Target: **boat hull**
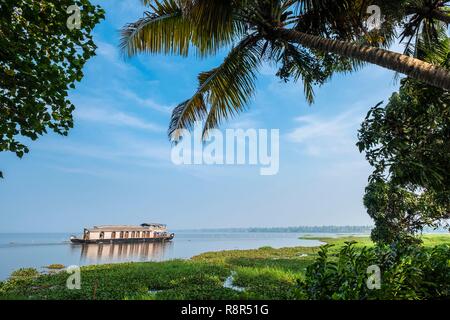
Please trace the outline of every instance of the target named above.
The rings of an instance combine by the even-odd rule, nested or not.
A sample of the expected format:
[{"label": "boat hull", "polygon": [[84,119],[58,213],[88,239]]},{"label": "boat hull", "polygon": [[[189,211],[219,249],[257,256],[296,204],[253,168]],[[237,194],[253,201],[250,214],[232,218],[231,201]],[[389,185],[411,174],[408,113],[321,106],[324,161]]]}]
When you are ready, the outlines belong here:
[{"label": "boat hull", "polygon": [[92,244],[107,243],[105,244],[112,243],[136,243],[155,242],[159,242],[170,241],[174,238],[174,234],[171,234],[171,235],[163,237],[147,238],[130,238],[108,239],[103,239],[87,240],[76,238],[72,238],[70,239],[71,243],[76,244]]}]

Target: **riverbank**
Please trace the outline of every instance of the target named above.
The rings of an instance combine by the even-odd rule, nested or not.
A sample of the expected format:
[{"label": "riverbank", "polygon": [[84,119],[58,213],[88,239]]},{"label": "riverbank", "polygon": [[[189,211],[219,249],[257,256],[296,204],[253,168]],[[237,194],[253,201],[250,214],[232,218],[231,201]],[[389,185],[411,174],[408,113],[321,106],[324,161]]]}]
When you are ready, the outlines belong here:
[{"label": "riverbank", "polygon": [[[66,281],[69,275],[63,271],[47,275],[39,275],[31,270],[16,272],[13,278],[0,284],[0,299],[294,299],[298,297],[297,280],[302,278],[306,268],[318,255],[319,247],[298,247],[275,249],[268,246],[253,250],[232,250],[200,254],[187,260],[176,260],[161,262],[141,262],[86,266],[81,268],[81,290],[67,290]],[[358,241],[357,246],[369,246],[373,245],[368,237],[341,237],[327,238],[311,236],[307,238],[334,245],[330,252],[336,252],[348,241]],[[428,247],[445,243],[450,244],[450,235],[427,235],[423,236],[424,246]]]}]

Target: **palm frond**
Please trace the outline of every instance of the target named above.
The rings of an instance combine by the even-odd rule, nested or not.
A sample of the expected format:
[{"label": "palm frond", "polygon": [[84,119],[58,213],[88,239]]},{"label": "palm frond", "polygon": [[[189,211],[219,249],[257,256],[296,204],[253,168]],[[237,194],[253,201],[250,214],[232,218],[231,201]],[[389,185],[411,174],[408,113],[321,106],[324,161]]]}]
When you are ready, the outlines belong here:
[{"label": "palm frond", "polygon": [[[260,63],[260,49],[258,42],[260,38],[250,35],[242,40],[239,44],[234,47],[220,66],[210,71],[199,74],[199,88],[192,98],[182,103],[174,109],[168,131],[169,138],[173,141],[178,141],[180,129],[190,129],[195,121],[205,120],[204,129],[204,136],[206,136],[207,131],[218,126],[220,122],[244,110],[255,89],[256,70]],[[207,109],[207,104],[209,107],[209,112]]]},{"label": "palm frond", "polygon": [[295,82],[301,80],[303,83],[303,87],[306,100],[310,104],[314,104],[314,86],[320,86],[330,79],[334,72],[340,72],[344,73],[352,71],[360,67],[356,60],[346,59],[327,53],[316,52],[308,49],[285,42],[282,46],[278,57],[273,57],[276,61],[281,63],[281,67],[276,75],[287,82],[291,77]]},{"label": "palm frond", "polygon": [[445,28],[441,28],[443,29],[437,30],[436,40],[434,41],[432,46],[429,42],[431,40],[426,37],[420,38],[417,45],[419,50],[421,51],[424,57],[424,60],[430,63],[443,66],[444,67],[449,68],[450,62],[450,40],[447,35]]},{"label": "palm frond", "polygon": [[185,13],[195,26],[193,38],[193,45],[197,47],[201,55],[212,53],[216,53],[221,47],[231,44],[233,39],[238,35],[243,35],[245,28],[244,24],[238,19],[232,19],[240,6],[235,3],[240,1],[220,0],[181,0],[185,6]]},{"label": "palm frond", "polygon": [[195,122],[200,120],[204,118],[207,114],[207,106],[206,106],[201,88],[200,88],[194,96],[190,99],[185,101],[177,106],[173,111],[170,123],[168,132],[169,138],[172,142],[176,143],[180,140],[182,133],[182,129],[191,129]]},{"label": "palm frond", "polygon": [[[221,48],[231,44],[237,34],[243,35],[243,25],[232,19],[232,7],[226,6],[211,5],[211,1],[201,0],[142,0],[144,4],[150,7],[151,11],[145,13],[144,17],[133,23],[127,24],[122,30],[121,49],[128,57],[143,52],[154,54],[173,54],[187,56],[190,50],[194,49],[196,54],[202,57],[214,54]],[[223,15],[218,15],[219,11]]]},{"label": "palm frond", "polygon": [[128,56],[132,56],[142,52],[154,54],[160,53],[167,54],[175,54],[185,56],[188,54],[190,41],[191,41],[193,27],[191,23],[183,14],[182,9],[177,1],[173,0],[155,1],[144,1],[153,8],[153,12],[146,12],[144,17],[133,23],[127,24],[122,30],[121,48],[123,53]]}]

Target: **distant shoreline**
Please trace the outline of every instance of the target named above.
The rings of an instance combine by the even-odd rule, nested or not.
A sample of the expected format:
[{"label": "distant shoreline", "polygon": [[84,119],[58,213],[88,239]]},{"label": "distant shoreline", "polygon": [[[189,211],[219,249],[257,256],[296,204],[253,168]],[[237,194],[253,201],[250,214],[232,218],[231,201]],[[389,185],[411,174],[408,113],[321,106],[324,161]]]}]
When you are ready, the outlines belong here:
[{"label": "distant shoreline", "polygon": [[[338,226],[330,225],[328,226],[300,226],[278,227],[243,227],[221,228],[208,228],[186,229],[169,229],[175,233],[177,232],[219,232],[242,233],[320,233],[347,234],[365,234],[369,235],[374,227],[375,226]],[[4,232],[0,231],[0,234],[59,234],[63,235],[72,234],[77,234],[80,232],[66,232],[62,231],[54,232],[45,231],[23,232]],[[442,228],[435,229],[429,228],[424,228],[423,234],[449,233],[449,230]]]},{"label": "distant shoreline", "polygon": [[237,228],[210,228],[188,229],[179,229],[173,231],[186,232],[245,232],[254,233],[258,232],[275,233],[364,233],[369,234],[374,226],[292,226],[290,227],[259,227]]}]

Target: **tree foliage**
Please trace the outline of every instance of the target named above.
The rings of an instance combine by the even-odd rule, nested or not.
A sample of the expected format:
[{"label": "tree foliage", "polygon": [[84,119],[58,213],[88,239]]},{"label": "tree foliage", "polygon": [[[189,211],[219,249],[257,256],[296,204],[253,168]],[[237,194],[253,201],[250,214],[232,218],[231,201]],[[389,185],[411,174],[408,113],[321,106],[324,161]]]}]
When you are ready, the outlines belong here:
[{"label": "tree foliage", "polygon": [[[372,234],[374,240],[389,243],[393,241],[410,241],[413,235],[421,231],[424,226],[438,227],[440,223],[447,225],[450,214],[450,97],[448,90],[425,85],[412,79],[404,79],[398,92],[394,93],[385,107],[380,104],[370,110],[359,132],[358,148],[366,153],[366,158],[374,169],[364,200],[370,216],[374,219],[376,226]],[[450,68],[450,40],[444,36],[442,41],[436,42],[431,46],[421,46],[421,53],[425,58],[441,63],[445,68]]]},{"label": "tree foliage", "polygon": [[[68,98],[68,92],[83,76],[82,69],[88,59],[94,55],[96,47],[92,38],[92,30],[105,14],[100,7],[92,5],[89,0],[0,0],[0,151],[12,151],[20,158],[29,151],[22,136],[34,140],[51,130],[65,136],[73,125],[72,113],[75,107]],[[81,14],[81,27],[70,29],[67,24],[73,13],[67,11],[67,7],[77,4]]]},{"label": "tree foliage", "polygon": [[389,180],[377,179],[379,180],[371,180],[366,189],[364,197],[364,204],[370,217],[375,221],[375,227],[371,232],[372,240],[378,243],[385,244],[390,244],[397,243],[404,246],[421,242],[417,236],[425,227],[437,228],[446,223],[444,220],[449,218],[449,212],[448,199],[442,199],[442,195],[432,190],[421,189],[415,185],[409,185],[407,186],[396,184]]}]

